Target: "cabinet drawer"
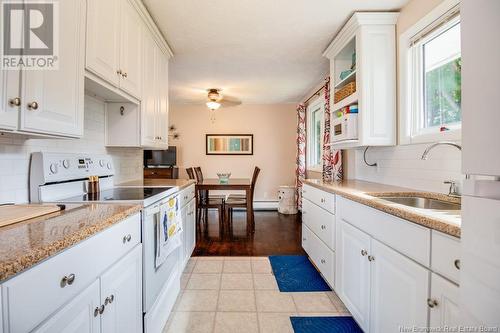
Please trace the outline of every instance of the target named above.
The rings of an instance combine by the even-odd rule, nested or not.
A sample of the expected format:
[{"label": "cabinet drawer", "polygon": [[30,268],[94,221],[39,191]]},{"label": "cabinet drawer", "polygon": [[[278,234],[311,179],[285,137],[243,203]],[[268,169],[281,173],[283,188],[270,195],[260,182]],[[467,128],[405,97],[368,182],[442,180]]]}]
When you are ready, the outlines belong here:
[{"label": "cabinet drawer", "polygon": [[334,250],[334,242],[335,220],[335,216],[329,212],[318,206],[313,203],[307,199],[303,200],[302,215],[302,221],[331,249]]},{"label": "cabinet drawer", "polygon": [[460,242],[457,238],[432,230],[432,247],[431,266],[432,270],[457,283],[459,283],[460,255]]},{"label": "cabinet drawer", "polygon": [[308,255],[310,251],[311,236],[312,232],[305,224],[302,224],[302,246]]},{"label": "cabinet drawer", "polygon": [[334,252],[330,249],[313,233],[311,233],[309,239],[310,244],[309,245],[310,248],[309,255],[311,259],[319,270],[324,278],[332,288],[334,285],[334,269],[335,265],[334,260]]},{"label": "cabinet drawer", "polygon": [[171,176],[173,175],[172,170],[171,168],[145,168],[144,171],[144,178],[165,178],[169,179],[174,177]]},{"label": "cabinet drawer", "polygon": [[305,184],[302,191],[304,198],[334,214],[335,214],[335,194],[330,193]]},{"label": "cabinet drawer", "polygon": [[372,236],[376,239],[427,267],[430,267],[430,250],[431,240],[430,229],[418,225],[356,202],[346,199],[342,197],[338,197],[337,218],[353,225]]},{"label": "cabinet drawer", "polygon": [[[2,286],[2,292],[4,299],[4,312],[7,330],[11,332],[30,332],[34,327],[47,318],[56,310],[71,300],[95,280],[108,267],[124,255],[140,242],[140,214],[136,214],[92,237],[34,267],[6,282]],[[74,274],[74,279],[72,283],[64,283],[63,278],[71,275]]]},{"label": "cabinet drawer", "polygon": [[180,207],[183,207],[191,201],[195,196],[195,184],[191,185],[179,192],[179,195]]}]

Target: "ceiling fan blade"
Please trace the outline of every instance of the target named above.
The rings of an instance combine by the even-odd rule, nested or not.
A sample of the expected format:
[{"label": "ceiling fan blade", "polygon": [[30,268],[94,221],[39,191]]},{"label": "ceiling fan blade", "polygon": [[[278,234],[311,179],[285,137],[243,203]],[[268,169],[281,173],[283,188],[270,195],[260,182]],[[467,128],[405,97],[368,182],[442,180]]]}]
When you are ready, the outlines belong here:
[{"label": "ceiling fan blade", "polygon": [[220,102],[222,107],[232,107],[237,106],[242,104],[242,101],[235,97],[225,95],[221,101]]}]

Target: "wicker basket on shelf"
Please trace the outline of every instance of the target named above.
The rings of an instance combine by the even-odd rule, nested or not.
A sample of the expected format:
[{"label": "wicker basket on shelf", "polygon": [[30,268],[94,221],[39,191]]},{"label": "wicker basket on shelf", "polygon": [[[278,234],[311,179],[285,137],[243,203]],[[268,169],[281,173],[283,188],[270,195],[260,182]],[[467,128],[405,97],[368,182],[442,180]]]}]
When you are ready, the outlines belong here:
[{"label": "wicker basket on shelf", "polygon": [[354,93],[356,92],[356,83],[355,81],[347,84],[334,93],[334,103],[337,103]]}]

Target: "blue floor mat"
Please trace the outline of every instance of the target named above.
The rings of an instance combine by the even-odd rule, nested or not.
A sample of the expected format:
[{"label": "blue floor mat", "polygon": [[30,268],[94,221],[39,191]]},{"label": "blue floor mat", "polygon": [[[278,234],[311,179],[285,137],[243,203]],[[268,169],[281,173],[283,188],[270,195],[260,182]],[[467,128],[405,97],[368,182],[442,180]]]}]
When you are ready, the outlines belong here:
[{"label": "blue floor mat", "polygon": [[361,329],[357,324],[352,317],[341,316],[339,317],[290,317],[291,322],[295,333],[364,333]]},{"label": "blue floor mat", "polygon": [[289,255],[291,256],[271,256],[269,257],[272,268],[280,290],[282,292],[305,292],[332,291],[328,285],[306,256]]}]

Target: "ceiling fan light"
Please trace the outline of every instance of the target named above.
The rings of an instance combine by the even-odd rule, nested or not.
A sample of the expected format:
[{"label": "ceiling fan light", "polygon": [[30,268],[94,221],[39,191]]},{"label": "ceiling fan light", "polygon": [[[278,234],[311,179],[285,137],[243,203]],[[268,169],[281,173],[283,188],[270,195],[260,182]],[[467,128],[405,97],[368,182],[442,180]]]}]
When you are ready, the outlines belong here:
[{"label": "ceiling fan light", "polygon": [[211,110],[215,110],[219,109],[220,105],[220,103],[214,101],[210,101],[206,103],[207,107]]}]

